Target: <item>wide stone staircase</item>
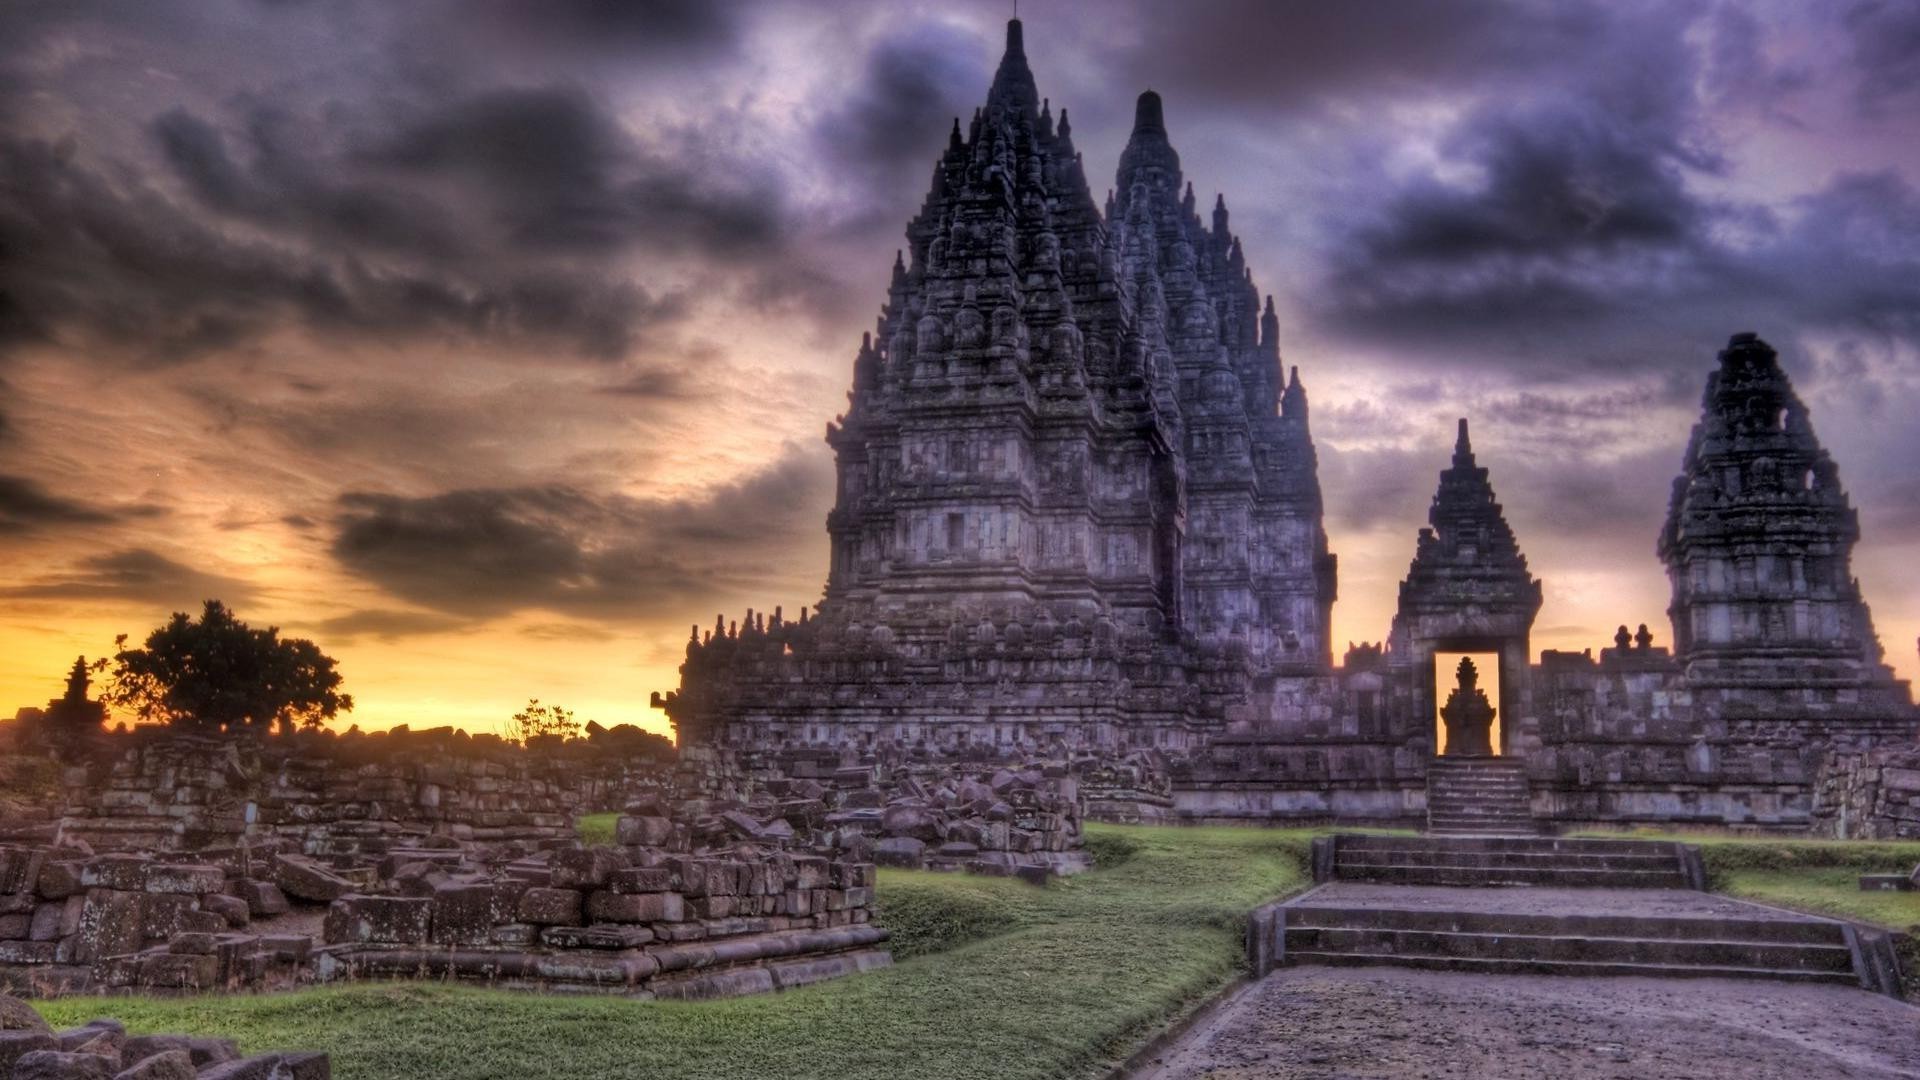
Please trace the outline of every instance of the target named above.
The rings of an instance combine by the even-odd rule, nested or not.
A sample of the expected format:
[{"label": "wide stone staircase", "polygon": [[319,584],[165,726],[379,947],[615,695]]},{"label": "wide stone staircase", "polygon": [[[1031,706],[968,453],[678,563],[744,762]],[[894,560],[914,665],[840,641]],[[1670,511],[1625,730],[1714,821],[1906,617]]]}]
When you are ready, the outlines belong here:
[{"label": "wide stone staircase", "polygon": [[1854,985],[1857,981],[1844,924],[1809,920],[1560,915],[1402,910],[1333,904],[1305,904],[1289,909],[1284,934],[1288,964],[1364,965],[1381,964],[1439,970],[1537,974],[1754,977]]},{"label": "wide stone staircase", "polygon": [[1901,980],[1890,934],[1877,929],[1770,908],[1708,893],[1697,849],[1674,842],[1592,838],[1341,834],[1315,839],[1312,855],[1316,889],[1255,911],[1248,932],[1249,959],[1257,976],[1284,964],[1379,965],[1497,974],[1734,977],[1854,985],[1897,996]]},{"label": "wide stone staircase", "polygon": [[1331,853],[1332,864],[1320,872],[1323,879],[1403,885],[1476,887],[1497,886],[1546,886],[1591,888],[1702,888],[1705,883],[1696,852],[1681,843],[1579,838],[1481,836],[1450,837],[1343,834],[1320,841]]},{"label": "wide stone staircase", "polygon": [[1436,834],[1494,835],[1533,835],[1538,831],[1532,818],[1528,786],[1523,761],[1501,757],[1439,756],[1430,761],[1427,776],[1428,832]]}]

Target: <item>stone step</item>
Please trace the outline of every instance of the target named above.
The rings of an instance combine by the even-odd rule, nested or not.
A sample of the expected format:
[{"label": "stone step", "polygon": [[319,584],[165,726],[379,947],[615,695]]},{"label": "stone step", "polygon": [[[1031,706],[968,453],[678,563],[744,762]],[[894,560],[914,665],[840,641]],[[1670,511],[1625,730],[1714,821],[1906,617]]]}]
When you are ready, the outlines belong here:
[{"label": "stone step", "polygon": [[1306,952],[1534,962],[1621,963],[1662,966],[1744,968],[1852,974],[1852,953],[1843,942],[1824,944],[1795,942],[1779,943],[1720,938],[1549,936],[1502,933],[1478,933],[1372,928],[1287,927],[1285,937],[1286,953]]},{"label": "stone step", "polygon": [[1332,904],[1288,904],[1286,926],[1325,929],[1382,929],[1492,935],[1501,934],[1544,937],[1575,936],[1691,940],[1733,940],[1778,944],[1845,945],[1845,929],[1841,923],[1809,918],[1745,918],[1596,914],[1531,914],[1497,911],[1455,911]]},{"label": "stone step", "polygon": [[1675,853],[1676,846],[1673,842],[1629,839],[1578,837],[1438,838],[1414,835],[1382,833],[1339,833],[1334,838],[1340,852],[1376,849],[1415,850],[1594,853]]},{"label": "stone step", "polygon": [[1338,880],[1407,885],[1475,887],[1486,886],[1556,886],[1578,888],[1687,888],[1687,882],[1677,865],[1661,870],[1608,870],[1550,867],[1512,868],[1489,868],[1418,865],[1382,865],[1358,866],[1335,864]]},{"label": "stone step", "polygon": [[1497,794],[1524,793],[1530,789],[1524,780],[1462,779],[1451,779],[1429,778],[1428,790],[1433,793],[1493,793]]},{"label": "stone step", "polygon": [[1672,852],[1582,853],[1523,851],[1484,851],[1408,848],[1380,848],[1338,852],[1337,863],[1340,868],[1385,865],[1421,865],[1472,868],[1530,868],[1672,870],[1676,859]]},{"label": "stone step", "polygon": [[1663,978],[1747,978],[1859,986],[1853,973],[1733,966],[1695,966],[1607,962],[1483,959],[1443,956],[1415,956],[1396,954],[1289,951],[1284,959],[1290,964],[1318,964],[1344,966],[1386,965],[1431,970],[1484,973],[1595,976],[1637,976]]}]

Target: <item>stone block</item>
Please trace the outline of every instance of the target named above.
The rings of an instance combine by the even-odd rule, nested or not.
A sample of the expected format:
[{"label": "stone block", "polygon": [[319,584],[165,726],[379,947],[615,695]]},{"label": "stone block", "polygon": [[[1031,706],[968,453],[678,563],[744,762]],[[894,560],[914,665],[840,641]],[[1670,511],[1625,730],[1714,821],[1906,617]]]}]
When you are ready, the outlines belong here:
[{"label": "stone block", "polygon": [[144,891],[147,868],[151,865],[151,858],[134,855],[104,855],[90,860],[81,867],[80,884],[88,888],[99,888],[130,892]]},{"label": "stone block", "polygon": [[219,867],[205,864],[185,864],[155,863],[145,867],[142,885],[143,890],[150,893],[204,894],[221,892],[225,884],[225,874]]},{"label": "stone block", "polygon": [[0,940],[0,964],[12,964],[31,965],[55,963],[58,957],[59,941]]},{"label": "stone block", "polygon": [[82,911],[74,959],[76,963],[88,963],[105,957],[136,952],[143,942],[142,929],[141,894],[103,888],[89,889]]},{"label": "stone block", "polygon": [[82,883],[82,865],[78,862],[49,860],[42,865],[34,890],[42,897],[49,900],[59,900],[80,894],[85,887]]},{"label": "stone block", "polygon": [[490,882],[444,882],[434,890],[431,899],[431,942],[442,945],[487,945],[494,924],[493,913],[494,889]]},{"label": "stone block", "polygon": [[577,926],[583,922],[583,894],[577,890],[533,887],[525,890],[520,896],[516,914],[520,921],[541,926]]},{"label": "stone block", "polygon": [[30,1054],[57,1050],[58,1043],[52,1032],[41,1030],[0,1030],[0,1076],[11,1076],[16,1065],[24,1057]]},{"label": "stone block", "polygon": [[324,922],[323,937],[328,944],[423,944],[429,939],[432,901],[426,898],[370,896],[351,894],[334,901],[329,908]]},{"label": "stone block", "polygon": [[646,893],[671,891],[673,887],[673,873],[669,868],[662,866],[650,867],[630,867],[614,872],[608,879],[607,888],[614,892],[627,893]]},{"label": "stone block", "polygon": [[197,1071],[194,1067],[190,1054],[184,1050],[168,1050],[146,1056],[114,1076],[113,1080],[197,1080]]},{"label": "stone block", "polygon": [[227,1039],[173,1035],[129,1035],[123,1048],[123,1060],[142,1060],[155,1054],[176,1050],[186,1052],[196,1069],[239,1059],[238,1045]]},{"label": "stone block", "polygon": [[51,1033],[51,1027],[38,1011],[24,1001],[7,993],[0,992],[0,1031],[25,1031]]},{"label": "stone block", "polygon": [[271,864],[276,882],[282,892],[291,897],[319,903],[329,903],[351,893],[355,887],[351,880],[312,860],[303,857],[281,854],[274,857]]},{"label": "stone block", "polygon": [[238,885],[239,897],[246,902],[250,913],[254,918],[267,917],[285,913],[291,908],[287,898],[278,886],[270,882],[254,880],[245,880]]},{"label": "stone block", "polygon": [[648,927],[636,925],[598,925],[585,927],[550,926],[541,931],[540,939],[550,947],[567,949],[572,948],[614,950],[638,948],[655,940],[656,934]]},{"label": "stone block", "polygon": [[573,849],[565,849],[553,852],[549,859],[550,885],[557,888],[597,889],[604,888],[614,872],[628,867],[631,861],[627,854],[618,848],[598,846]]},{"label": "stone block", "polygon": [[156,952],[143,955],[139,967],[138,979],[141,986],[174,989],[207,989],[217,984],[219,967],[217,958],[210,954],[177,954],[166,952]]},{"label": "stone block", "polygon": [[201,908],[222,918],[229,928],[237,929],[245,927],[249,924],[251,917],[250,905],[241,898],[220,893],[209,893],[201,898]]},{"label": "stone block", "polygon": [[171,893],[153,893],[140,896],[139,901],[141,916],[141,932],[144,940],[166,939],[195,928],[188,914],[198,911],[198,900],[196,896]]},{"label": "stone block", "polygon": [[618,844],[625,846],[640,846],[659,847],[667,845],[673,837],[674,825],[667,817],[649,816],[623,816],[617,819],[615,837]]},{"label": "stone block", "polygon": [[617,893],[601,890],[590,894],[587,903],[587,914],[592,921],[617,923],[678,922],[685,918],[684,903],[679,893]]},{"label": "stone block", "polygon": [[13,1065],[11,1080],[111,1080],[116,1071],[115,1064],[98,1055],[47,1050],[37,1050],[21,1056]]},{"label": "stone block", "polygon": [[882,817],[881,830],[889,837],[910,837],[929,842],[940,841],[942,830],[938,816],[924,807],[908,804],[900,804],[887,807]]},{"label": "stone block", "polygon": [[877,865],[915,869],[924,868],[926,847],[925,842],[915,837],[890,836],[874,845],[874,858]]}]

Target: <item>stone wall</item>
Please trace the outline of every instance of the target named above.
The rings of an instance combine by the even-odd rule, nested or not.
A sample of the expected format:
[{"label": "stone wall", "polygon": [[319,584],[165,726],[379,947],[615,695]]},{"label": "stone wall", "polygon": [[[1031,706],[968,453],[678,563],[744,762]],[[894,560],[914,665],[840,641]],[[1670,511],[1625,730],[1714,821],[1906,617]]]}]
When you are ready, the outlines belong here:
[{"label": "stone wall", "polygon": [[1911,745],[1837,754],[1826,761],[1817,778],[1818,807],[1813,827],[1818,834],[1835,838],[1920,839],[1920,749]]},{"label": "stone wall", "polygon": [[103,737],[90,761],[63,770],[57,807],[61,835],[83,840],[96,850],[185,851],[284,837],[311,855],[372,851],[436,834],[464,841],[537,845],[571,838],[575,814],[618,807],[636,795],[666,786],[673,763],[650,756],[624,758],[585,744],[530,751],[494,739],[474,738],[450,729],[346,736],[307,734],[254,741],[200,738],[140,728],[129,735]]},{"label": "stone wall", "polygon": [[874,865],[810,854],[775,851],[663,857],[651,849],[596,846],[554,852],[545,863],[514,864],[498,875],[449,874],[436,869],[408,876],[409,894],[348,894],[331,902],[324,924],[324,946],[314,951],[314,974],[323,981],[359,977],[457,978],[496,986],[697,998],[784,989],[887,964],[886,932],[870,923]]}]

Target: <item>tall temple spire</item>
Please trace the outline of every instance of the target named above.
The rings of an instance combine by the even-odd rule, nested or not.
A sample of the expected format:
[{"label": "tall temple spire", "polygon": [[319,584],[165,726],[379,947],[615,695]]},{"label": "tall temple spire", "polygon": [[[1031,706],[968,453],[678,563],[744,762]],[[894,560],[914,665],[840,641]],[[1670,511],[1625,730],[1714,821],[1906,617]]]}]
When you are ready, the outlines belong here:
[{"label": "tall temple spire", "polygon": [[1474,458],[1469,436],[1469,429],[1468,420],[1463,417],[1458,420],[1456,444],[1454,449],[1453,464],[1456,469],[1474,467]]},{"label": "tall temple spire", "polygon": [[1816,438],[1804,403],[1798,398],[1773,349],[1752,332],[1733,335],[1705,389],[1700,420],[1693,429],[1656,550],[1669,570],[1676,654],[1697,684],[1749,678],[1791,679],[1804,686],[1891,684],[1869,613],[1851,571],[1851,551],[1859,536],[1858,519],[1839,480],[1837,467]]},{"label": "tall temple spire", "polygon": [[1035,80],[1024,52],[1022,23],[1016,18],[1008,21],[1006,36],[1006,48],[995,75],[988,97],[989,109],[996,106],[1012,111],[1034,113],[1040,103]]}]

